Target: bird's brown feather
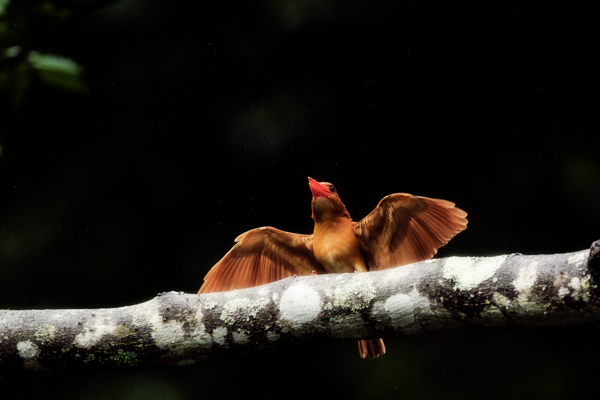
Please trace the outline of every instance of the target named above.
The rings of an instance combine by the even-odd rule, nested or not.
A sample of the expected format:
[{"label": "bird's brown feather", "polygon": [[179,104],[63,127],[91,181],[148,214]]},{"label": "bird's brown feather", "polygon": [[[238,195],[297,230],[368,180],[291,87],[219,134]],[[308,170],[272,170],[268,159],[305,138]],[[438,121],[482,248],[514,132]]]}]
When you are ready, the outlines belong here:
[{"label": "bird's brown feather", "polygon": [[368,339],[358,340],[359,354],[361,358],[365,358],[367,356],[372,359],[377,357],[386,353],[385,345],[382,338],[376,339]]},{"label": "bird's brown feather", "polygon": [[386,269],[429,259],[454,236],[466,228],[467,223],[466,214],[463,210],[455,207],[454,203],[444,200],[415,196],[404,193],[398,193],[387,196],[381,200],[375,209],[365,218],[354,224],[354,231],[358,240],[361,251],[367,262],[369,271]]},{"label": "bird's brown feather", "polygon": [[226,291],[262,285],[294,275],[310,275],[314,270],[318,273],[326,273],[315,259],[312,247],[312,235],[304,235],[287,232],[270,227],[262,227],[245,232],[236,238],[236,243],[233,247],[208,273],[204,279],[204,283],[198,293],[205,293]]}]

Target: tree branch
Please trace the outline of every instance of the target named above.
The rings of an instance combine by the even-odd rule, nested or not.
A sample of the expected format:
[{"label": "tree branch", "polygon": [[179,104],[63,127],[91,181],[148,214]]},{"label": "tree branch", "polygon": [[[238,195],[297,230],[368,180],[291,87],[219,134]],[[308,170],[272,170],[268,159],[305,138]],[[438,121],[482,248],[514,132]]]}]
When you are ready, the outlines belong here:
[{"label": "tree branch", "polygon": [[137,305],[109,309],[0,311],[0,370],[14,371],[128,368],[191,364],[203,359],[227,353],[248,352],[305,341],[396,336],[403,336],[475,325],[491,327],[519,326],[524,327],[587,323],[600,320],[600,241],[596,241],[589,250],[563,254],[526,256],[517,254],[483,258],[457,257],[431,260],[388,270],[356,274],[339,274],[289,278],[259,287],[229,292],[200,295],[169,292]]}]

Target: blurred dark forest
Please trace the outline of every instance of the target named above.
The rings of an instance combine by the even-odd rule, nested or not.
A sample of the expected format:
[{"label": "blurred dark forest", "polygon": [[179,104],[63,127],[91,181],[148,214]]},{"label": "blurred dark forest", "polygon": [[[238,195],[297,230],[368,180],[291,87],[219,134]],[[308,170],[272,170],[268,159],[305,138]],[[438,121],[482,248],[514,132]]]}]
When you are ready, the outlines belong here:
[{"label": "blurred dark forest", "polygon": [[[164,291],[197,292],[205,273],[233,244],[235,236],[264,224],[299,233],[311,233],[309,177],[334,182],[355,221],[361,219],[388,193],[403,192],[451,200],[469,213],[469,227],[439,252],[437,256],[558,253],[582,250],[600,237],[600,136],[597,129],[598,109],[597,14],[582,3],[563,1],[426,1],[336,2],[291,0],[233,2],[174,0],[0,0],[0,308],[19,309],[116,307],[145,301]],[[387,338],[388,354],[376,360],[359,360],[355,341],[300,345],[269,352],[208,361],[193,366],[150,371],[0,377],[0,396],[80,399],[304,398],[335,393],[337,398],[530,398],[563,399],[592,395],[596,390],[599,324],[537,329],[470,329],[405,338]]]}]

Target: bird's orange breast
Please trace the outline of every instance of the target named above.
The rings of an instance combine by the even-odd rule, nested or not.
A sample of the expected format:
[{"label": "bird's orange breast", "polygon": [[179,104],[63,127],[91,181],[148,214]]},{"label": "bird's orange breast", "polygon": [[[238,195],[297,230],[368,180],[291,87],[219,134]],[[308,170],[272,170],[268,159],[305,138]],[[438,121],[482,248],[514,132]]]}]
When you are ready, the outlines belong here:
[{"label": "bird's orange breast", "polygon": [[340,218],[332,221],[327,221],[316,223],[313,238],[313,251],[316,259],[328,273],[340,273],[363,272],[367,271],[365,263],[359,249],[358,243],[353,230],[351,221],[344,218]]}]

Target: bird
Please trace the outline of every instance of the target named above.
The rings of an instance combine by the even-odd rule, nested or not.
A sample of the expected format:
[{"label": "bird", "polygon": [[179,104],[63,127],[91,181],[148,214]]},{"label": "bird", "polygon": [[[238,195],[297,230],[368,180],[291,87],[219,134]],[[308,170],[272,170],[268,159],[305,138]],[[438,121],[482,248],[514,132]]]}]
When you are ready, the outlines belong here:
[{"label": "bird", "polygon": [[[338,273],[356,273],[381,270],[431,259],[443,245],[467,227],[466,213],[449,201],[412,195],[407,193],[395,193],[384,197],[370,214],[358,222],[352,220],[334,185],[329,182],[319,182],[309,177],[309,186],[312,193],[311,209],[314,222],[314,234],[300,234],[283,231],[269,226],[253,229],[239,235],[230,251],[208,271],[198,294],[235,290],[267,284],[290,276]],[[386,353],[383,339],[359,339],[358,344],[360,358],[375,358]]]}]

